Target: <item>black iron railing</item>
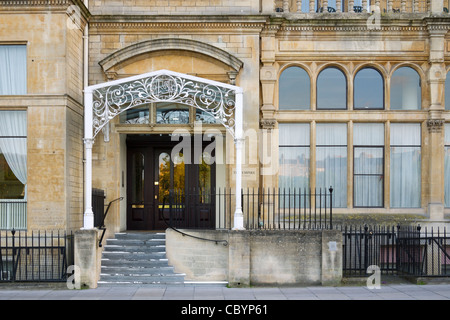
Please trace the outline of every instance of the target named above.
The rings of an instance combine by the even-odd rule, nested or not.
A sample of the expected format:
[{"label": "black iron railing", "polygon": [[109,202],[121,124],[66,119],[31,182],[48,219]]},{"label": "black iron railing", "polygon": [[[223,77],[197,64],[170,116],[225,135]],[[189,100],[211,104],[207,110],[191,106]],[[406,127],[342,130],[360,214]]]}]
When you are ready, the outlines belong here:
[{"label": "black iron railing", "polygon": [[[244,216],[244,227],[249,230],[260,229],[279,229],[283,230],[306,229],[332,229],[333,225],[332,219],[333,205],[333,188],[324,189],[317,189],[313,191],[309,189],[248,189],[242,190],[241,197],[242,209]],[[232,223],[235,210],[236,197],[233,188],[221,188],[208,190],[191,188],[187,190],[171,190],[166,198],[159,200],[165,204],[160,207],[160,213],[171,227],[187,229],[230,229],[234,227]]]},{"label": "black iron railing", "polygon": [[0,231],[0,282],[13,282],[11,281],[24,282],[28,281],[37,282],[49,282],[66,281],[67,277],[67,270],[68,266],[73,264],[73,234],[68,235],[64,232],[60,231],[40,231],[29,233],[25,231]]},{"label": "black iron railing", "polygon": [[383,274],[390,275],[400,275],[422,277],[450,277],[450,238],[445,228],[437,229],[424,229],[419,226],[360,226],[360,227],[348,226],[342,227],[343,237],[343,272],[345,276],[367,276],[369,267],[374,266]]}]

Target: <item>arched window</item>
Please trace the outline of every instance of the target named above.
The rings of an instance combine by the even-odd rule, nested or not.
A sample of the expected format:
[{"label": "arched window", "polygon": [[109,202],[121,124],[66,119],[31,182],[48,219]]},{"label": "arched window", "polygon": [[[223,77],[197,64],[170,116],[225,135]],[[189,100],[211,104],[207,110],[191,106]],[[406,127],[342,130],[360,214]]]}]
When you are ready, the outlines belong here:
[{"label": "arched window", "polygon": [[357,72],[354,81],[354,109],[384,109],[384,83],[382,75],[375,69],[371,68],[364,68]]},{"label": "arched window", "polygon": [[390,92],[390,110],[416,110],[421,109],[421,83],[419,74],[413,69],[409,67],[401,67],[395,71],[391,79]]},{"label": "arched window", "polygon": [[450,72],[448,72],[446,77],[445,86],[445,97],[444,95],[445,101],[445,110],[450,110]]},{"label": "arched window", "polygon": [[317,109],[347,109],[347,82],[344,73],[340,70],[333,67],[323,69],[320,73],[317,80]]},{"label": "arched window", "polygon": [[303,69],[299,67],[289,67],[283,71],[279,79],[279,110],[310,110],[310,79],[308,73]]}]

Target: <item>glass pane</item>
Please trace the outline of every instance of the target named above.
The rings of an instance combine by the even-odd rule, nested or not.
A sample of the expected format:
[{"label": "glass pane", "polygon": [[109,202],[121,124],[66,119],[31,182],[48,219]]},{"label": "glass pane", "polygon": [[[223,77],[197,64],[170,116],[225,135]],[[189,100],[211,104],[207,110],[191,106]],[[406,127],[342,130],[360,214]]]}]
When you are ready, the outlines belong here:
[{"label": "glass pane", "polygon": [[322,147],[318,146],[316,149],[316,187],[328,190],[331,185],[334,189],[333,194],[333,207],[347,207],[347,147]]},{"label": "glass pane", "polygon": [[287,146],[289,145],[294,146],[310,146],[310,124],[290,123],[280,123],[279,126],[279,146]]},{"label": "glass pane", "polygon": [[372,174],[383,175],[383,148],[355,148],[354,153],[354,174]]},{"label": "glass pane", "polygon": [[211,196],[210,198],[211,191],[211,167],[210,163],[212,162],[210,153],[204,152],[202,156],[200,157],[201,159],[199,166],[199,187],[200,197],[199,199],[200,203],[211,203]]},{"label": "glass pane", "polygon": [[390,174],[390,195],[391,207],[420,207],[421,199],[421,147],[391,147]]},{"label": "glass pane", "polygon": [[336,68],[327,68],[320,72],[317,81],[317,109],[347,109],[347,87],[345,75],[344,76],[343,72]]},{"label": "glass pane", "polygon": [[[281,194],[285,194],[294,193],[298,194],[299,192],[304,193],[309,187],[310,150],[310,147],[279,147],[279,167],[278,184]],[[289,207],[300,206],[299,201],[300,200],[288,197],[280,202],[281,206]],[[309,206],[309,202],[305,204],[302,203],[301,206]],[[289,204],[289,198],[292,201]]]},{"label": "glass pane", "polygon": [[22,95],[27,94],[27,49],[26,45],[0,45],[0,95]]},{"label": "glass pane", "polygon": [[310,81],[308,73],[304,69],[297,67],[288,67],[281,75],[279,81],[279,110],[306,110],[310,109]]},{"label": "glass pane", "polygon": [[185,163],[184,154],[182,153],[178,153],[180,154],[175,155],[173,161],[174,169],[173,180],[173,189],[183,189],[184,191],[185,185]]},{"label": "glass pane", "polygon": [[384,145],[384,124],[380,123],[355,123],[353,129],[353,142],[355,146],[359,145],[360,146],[366,146],[371,145],[380,146]]},{"label": "glass pane", "polygon": [[196,109],[196,121],[200,121],[201,123],[208,124],[215,124],[217,123],[215,118],[214,117],[214,116],[209,113],[199,109]]},{"label": "glass pane", "polygon": [[383,207],[383,176],[355,176],[354,181],[354,200],[355,206],[360,207]]},{"label": "glass pane", "polygon": [[445,188],[445,207],[450,207],[450,147],[445,147],[445,162],[444,166],[445,184],[444,190]]},{"label": "glass pane", "polygon": [[384,109],[384,92],[383,79],[380,73],[374,69],[370,68],[366,68],[359,71],[356,75],[354,81],[354,109]]},{"label": "glass pane", "polygon": [[448,72],[446,77],[445,84],[445,110],[450,110],[450,72]]},{"label": "glass pane", "polygon": [[444,127],[445,133],[445,145],[450,145],[450,123],[446,123]]},{"label": "glass pane", "polygon": [[149,114],[149,107],[150,106],[146,105],[145,106],[133,108],[126,111],[120,114],[120,123],[129,124],[148,124],[150,123]]},{"label": "glass pane", "polygon": [[182,105],[174,103],[158,103],[157,110],[156,119],[156,123],[161,124],[189,124],[189,107]]},{"label": "glass pane", "polygon": [[0,199],[24,199],[25,195],[25,185],[20,182],[11,169],[6,160],[4,156],[0,150]]},{"label": "glass pane", "polygon": [[324,123],[326,124],[318,123],[316,132],[317,136],[317,145],[336,145],[347,146],[347,124],[329,123]]},{"label": "glass pane", "polygon": [[170,182],[171,166],[170,159],[170,155],[164,152],[159,155],[158,167],[159,171],[158,179],[159,193],[159,203],[169,203],[169,192],[171,188]]},{"label": "glass pane", "polygon": [[407,124],[399,123],[392,123],[390,129],[390,144],[394,146],[398,146],[402,145],[409,146],[421,146],[421,130],[420,124],[416,124],[406,123]]},{"label": "glass pane", "polygon": [[393,75],[391,79],[390,100],[390,110],[416,110],[421,108],[421,89],[420,78],[418,74],[414,69],[407,67],[403,67],[396,70]]},{"label": "glass pane", "polygon": [[132,203],[144,203],[144,188],[145,182],[144,159],[144,155],[141,153],[134,153],[132,156],[132,190],[131,194],[132,200],[131,198]]}]

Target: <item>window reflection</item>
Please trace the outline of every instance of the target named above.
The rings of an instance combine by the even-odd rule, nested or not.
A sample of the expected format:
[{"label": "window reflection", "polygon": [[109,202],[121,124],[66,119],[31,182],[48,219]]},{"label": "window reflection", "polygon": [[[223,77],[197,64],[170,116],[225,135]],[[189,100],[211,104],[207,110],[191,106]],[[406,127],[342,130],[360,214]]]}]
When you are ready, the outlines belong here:
[{"label": "window reflection", "polygon": [[390,97],[390,110],[416,110],[421,108],[421,86],[419,74],[413,69],[409,67],[401,67],[395,71],[393,75],[391,80]]},{"label": "window reflection", "polygon": [[144,155],[141,153],[134,153],[132,156],[132,185],[131,198],[132,196],[131,203],[144,203],[144,188],[145,182],[144,159]]},{"label": "window reflection", "polygon": [[149,114],[149,105],[145,105],[140,107],[129,109],[124,112],[120,114],[120,123],[131,124],[148,124],[150,123]]},{"label": "window reflection", "polygon": [[342,71],[333,67],[329,67],[320,72],[317,81],[317,109],[347,109],[347,89],[346,78]]},{"label": "window reflection", "polygon": [[189,124],[189,107],[187,106],[175,103],[159,103],[156,110],[156,123],[163,124]]},{"label": "window reflection", "polygon": [[310,79],[308,73],[303,69],[299,67],[289,67],[282,72],[279,81],[279,110],[306,110],[310,109]]},{"label": "window reflection", "polygon": [[372,68],[364,68],[357,73],[354,80],[354,109],[384,109],[384,90],[383,79],[380,73],[376,70]]}]

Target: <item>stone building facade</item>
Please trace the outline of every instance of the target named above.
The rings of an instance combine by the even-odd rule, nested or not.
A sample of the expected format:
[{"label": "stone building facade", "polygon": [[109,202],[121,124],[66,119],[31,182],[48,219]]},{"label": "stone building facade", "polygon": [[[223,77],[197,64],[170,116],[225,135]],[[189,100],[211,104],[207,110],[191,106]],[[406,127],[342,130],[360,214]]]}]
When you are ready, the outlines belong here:
[{"label": "stone building facade", "polygon": [[[354,1],[190,0],[186,1],[122,0],[74,0],[46,1],[28,0],[0,2],[0,57],[15,57],[0,61],[0,67],[8,70],[1,79],[0,109],[5,119],[15,112],[26,113],[26,149],[26,179],[19,179],[10,160],[3,155],[1,185],[16,185],[15,193],[1,192],[2,228],[49,229],[77,230],[83,226],[84,200],[84,91],[86,87],[162,70],[238,86],[243,89],[243,112],[245,143],[242,187],[247,188],[325,188],[333,184],[335,191],[335,215],[368,217],[389,222],[400,220],[445,222],[450,212],[450,103],[445,95],[450,88],[446,81],[450,63],[450,20],[447,1]],[[151,198],[160,196],[154,188],[162,155],[174,144],[166,143],[177,129],[192,136],[209,130],[224,137],[224,144],[215,150],[225,161],[206,168],[209,180],[203,187],[231,187],[235,185],[234,142],[222,125],[192,107],[151,102],[129,110],[111,119],[95,139],[92,151],[92,187],[106,191],[106,203],[120,197],[125,199],[111,208],[106,222],[109,233],[131,229],[130,215],[138,222],[146,213],[129,211],[144,208],[130,200],[152,189]],[[137,182],[131,177],[148,156],[149,182]],[[25,202],[26,208],[20,221],[14,221],[12,205]],[[0,139],[11,141],[18,134],[0,130]],[[12,80],[19,71],[18,66],[26,66],[25,80]],[[7,86],[7,82],[26,88],[18,92]],[[147,224],[136,228],[158,229],[158,224]],[[25,58],[19,58],[14,49],[26,51]],[[172,170],[172,185],[176,182],[177,172]],[[201,165],[189,173],[198,175]]]}]

